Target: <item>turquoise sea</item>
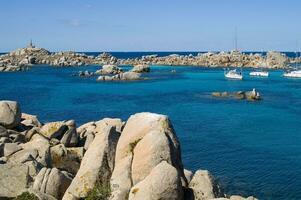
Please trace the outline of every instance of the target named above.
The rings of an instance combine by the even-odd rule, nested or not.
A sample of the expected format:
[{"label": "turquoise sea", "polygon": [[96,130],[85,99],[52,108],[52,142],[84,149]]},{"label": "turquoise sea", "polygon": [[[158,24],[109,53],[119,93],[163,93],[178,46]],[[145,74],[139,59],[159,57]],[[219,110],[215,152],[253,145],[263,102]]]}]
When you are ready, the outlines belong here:
[{"label": "turquoise sea", "polygon": [[[244,70],[245,79],[241,81],[230,81],[225,79],[222,68],[211,69],[202,67],[180,67],[152,66],[150,74],[146,75],[150,80],[139,82],[95,82],[96,77],[88,78],[82,78],[71,75],[81,70],[97,70],[99,66],[93,66],[77,68],[54,68],[46,66],[38,66],[27,72],[13,73],[0,73],[0,99],[16,100],[21,104],[23,112],[38,115],[40,120],[44,122],[71,119],[75,119],[79,125],[88,121],[97,120],[107,117],[117,117],[125,120],[132,114],[145,111],[165,114],[170,117],[181,143],[182,153],[185,168],[193,170],[202,169],[208,169],[218,180],[228,194],[254,195],[261,199],[301,199],[301,80],[284,78],[281,71],[270,71],[270,78],[252,78],[248,76],[249,70]],[[214,91],[226,91],[251,90],[255,88],[262,94],[263,100],[258,102],[251,102],[229,99],[215,99],[209,95]],[[176,74],[170,71],[176,69]]]}]

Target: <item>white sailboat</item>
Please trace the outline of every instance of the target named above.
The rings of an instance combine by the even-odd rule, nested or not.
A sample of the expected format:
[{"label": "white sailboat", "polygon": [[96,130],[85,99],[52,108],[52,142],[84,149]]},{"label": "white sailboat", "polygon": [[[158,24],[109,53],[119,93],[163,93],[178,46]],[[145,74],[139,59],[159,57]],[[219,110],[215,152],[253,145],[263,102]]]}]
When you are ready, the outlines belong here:
[{"label": "white sailboat", "polygon": [[[244,79],[243,78],[242,73],[242,71],[238,72],[237,69],[233,69],[231,70],[226,70],[224,74],[227,79],[240,80]],[[235,49],[234,51],[238,52],[237,37],[237,29],[235,26],[235,39],[234,41]]]}]

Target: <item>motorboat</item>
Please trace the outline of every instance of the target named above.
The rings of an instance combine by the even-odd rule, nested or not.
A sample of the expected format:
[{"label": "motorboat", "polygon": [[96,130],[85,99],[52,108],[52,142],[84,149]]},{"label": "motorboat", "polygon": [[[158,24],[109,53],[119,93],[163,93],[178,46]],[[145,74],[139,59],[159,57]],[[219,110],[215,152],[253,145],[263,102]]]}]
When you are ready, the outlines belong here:
[{"label": "motorboat", "polygon": [[295,78],[301,78],[301,70],[292,70],[294,71],[285,72],[283,75],[284,77]]},{"label": "motorboat", "polygon": [[243,78],[242,73],[237,71],[236,69],[232,69],[234,70],[230,70],[225,72],[225,76],[226,78],[231,79],[242,80]]},{"label": "motorboat", "polygon": [[269,76],[269,72],[267,71],[253,71],[248,74],[251,76],[255,76],[268,77]]}]

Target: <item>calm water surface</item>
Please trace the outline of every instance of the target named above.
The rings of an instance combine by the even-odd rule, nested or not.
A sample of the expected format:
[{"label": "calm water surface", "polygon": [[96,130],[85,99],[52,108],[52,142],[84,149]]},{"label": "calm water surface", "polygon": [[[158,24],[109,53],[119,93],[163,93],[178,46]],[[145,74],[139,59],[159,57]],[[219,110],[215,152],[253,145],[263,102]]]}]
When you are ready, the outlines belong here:
[{"label": "calm water surface", "polygon": [[[125,120],[132,114],[144,111],[154,112],[169,115],[172,121],[182,146],[182,155],[185,167],[192,170],[200,169],[208,169],[221,182],[226,192],[231,194],[254,195],[262,199],[301,199],[301,80],[283,78],[280,71],[273,71],[269,78],[252,78],[248,76],[248,70],[245,70],[245,81],[234,81],[224,80],[223,69],[214,69],[191,67],[174,67],[152,66],[152,74],[146,75],[151,79],[143,82],[96,82],[94,78],[81,78],[70,75],[80,70],[97,70],[96,66],[80,68],[52,68],[45,66],[38,66],[27,72],[13,73],[0,73],[0,99],[8,99],[20,102],[23,112],[38,115],[41,121],[45,122],[58,120],[75,119],[79,125],[89,121],[101,119],[105,117],[117,117]],[[210,93],[214,91],[227,91],[250,90],[255,87],[262,93],[263,101],[257,102],[211,98]],[[174,68],[177,73],[170,73]]]}]

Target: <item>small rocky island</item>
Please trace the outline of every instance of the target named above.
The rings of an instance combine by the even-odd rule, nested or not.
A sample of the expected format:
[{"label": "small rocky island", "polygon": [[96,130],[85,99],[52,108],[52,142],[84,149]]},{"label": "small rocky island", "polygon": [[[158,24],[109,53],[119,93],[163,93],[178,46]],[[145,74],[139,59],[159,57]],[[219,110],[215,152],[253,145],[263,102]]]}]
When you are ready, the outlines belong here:
[{"label": "small rocky island", "polygon": [[126,121],[119,119],[105,118],[101,120],[87,123],[77,127],[74,120],[51,122],[43,124],[33,115],[22,113],[19,103],[12,101],[0,101],[0,199],[14,199],[67,200],[86,199],[91,200],[96,199],[125,200],[204,200],[215,199],[224,200],[228,199],[235,200],[255,200],[254,196],[246,198],[234,195],[230,196],[223,193],[222,189],[211,174],[206,170],[198,170],[194,173],[184,168],[181,157],[181,146],[168,116],[151,113],[140,113],[133,115]]},{"label": "small rocky island", "polygon": [[257,101],[262,99],[261,96],[257,90],[256,92],[256,89],[251,90],[253,91],[246,91],[228,92],[214,92],[211,94],[213,97],[226,98],[231,97],[229,98],[241,99],[241,100],[245,99],[249,101]]},{"label": "small rocky island", "polygon": [[266,56],[259,54],[248,54],[237,51],[225,52],[214,52],[200,53],[195,56],[191,55],[180,55],[174,54],[162,57],[155,55],[142,56],[141,58],[121,59],[115,57],[108,53],[102,53],[97,56],[89,56],[83,53],[78,53],[69,51],[67,52],[59,52],[53,53],[43,48],[39,48],[34,46],[31,41],[28,46],[0,56],[0,72],[19,71],[28,70],[28,67],[36,64],[43,65],[49,65],[57,67],[77,66],[94,65],[130,65],[135,66],[134,72],[140,73],[144,72],[148,72],[148,68],[144,67],[148,65],[167,65],[196,66],[219,67],[239,67],[268,68],[272,69],[287,68],[289,63],[294,63],[300,61],[301,58],[288,58],[285,54],[277,52],[268,52]]}]

